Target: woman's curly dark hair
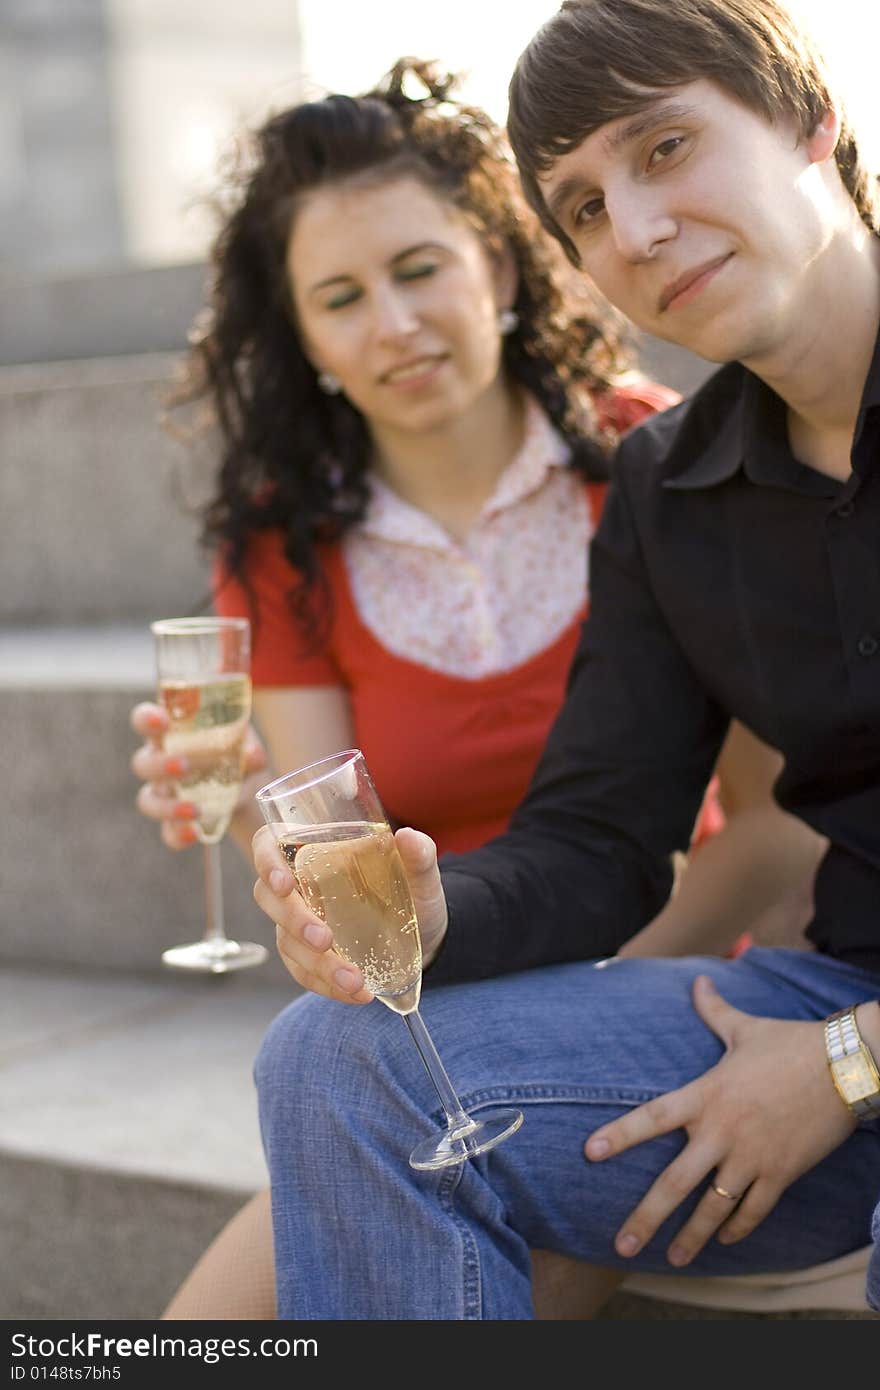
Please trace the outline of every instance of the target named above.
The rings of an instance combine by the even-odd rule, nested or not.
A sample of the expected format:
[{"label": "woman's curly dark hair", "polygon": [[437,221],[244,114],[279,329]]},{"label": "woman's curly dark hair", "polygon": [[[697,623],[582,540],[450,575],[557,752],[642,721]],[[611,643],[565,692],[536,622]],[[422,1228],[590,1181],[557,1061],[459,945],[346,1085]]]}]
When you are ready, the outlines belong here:
[{"label": "woman's curly dark hair", "polygon": [[[622,319],[572,271],[525,202],[503,132],[481,110],[451,100],[456,80],[430,63],[401,58],[375,89],[357,98],[336,94],[294,107],[271,118],[255,135],[255,155],[213,250],[210,306],[194,329],[184,383],[173,405],[207,399],[222,440],[222,458],[215,494],[204,509],[202,542],[220,550],[227,573],[242,575],[249,536],[261,528],[280,528],[286,557],[299,575],[289,601],[312,640],[325,625],[327,596],[317,559],[316,542],[336,539],[363,517],[368,499],[369,433],[363,416],[342,396],[324,395],[298,338],[287,282],[286,253],[297,206],[314,189],[358,178],[414,177],[458,207],[489,248],[511,247],[519,273],[516,329],[504,339],[504,369],[534,397],[572,446],[572,464],[591,477],[604,477],[604,460],[613,439],[585,426],[584,402],[605,391],[629,363]],[[413,97],[403,90],[416,79],[426,95]]]}]

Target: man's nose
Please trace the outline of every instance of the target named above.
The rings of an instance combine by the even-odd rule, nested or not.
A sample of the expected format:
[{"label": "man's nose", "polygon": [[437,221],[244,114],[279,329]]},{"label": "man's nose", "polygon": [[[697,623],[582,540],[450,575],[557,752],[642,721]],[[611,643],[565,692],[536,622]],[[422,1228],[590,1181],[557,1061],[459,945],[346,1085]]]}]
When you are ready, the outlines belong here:
[{"label": "man's nose", "polygon": [[606,196],[606,214],[609,218],[615,243],[620,254],[627,260],[635,263],[652,259],[663,244],[674,239],[678,232],[678,223],[661,200],[638,189]]}]

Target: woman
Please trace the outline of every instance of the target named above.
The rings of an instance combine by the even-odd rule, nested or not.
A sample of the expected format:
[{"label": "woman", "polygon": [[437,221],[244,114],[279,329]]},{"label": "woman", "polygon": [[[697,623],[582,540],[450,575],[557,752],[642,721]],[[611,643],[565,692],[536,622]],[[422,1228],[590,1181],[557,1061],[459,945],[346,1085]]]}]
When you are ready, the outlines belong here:
[{"label": "woman", "polygon": [[[218,552],[215,601],[218,612],[250,615],[254,626],[254,709],[275,770],[283,771],[355,743],[364,748],[392,819],[426,829],[442,851],[470,849],[500,832],[525,789],[560,700],[588,592],[588,545],[602,506],[605,456],[621,431],[675,399],[672,392],[631,377],[616,318],[574,279],[523,203],[501,133],[482,112],[450,102],[451,83],[426,65],[401,61],[375,91],[357,100],[337,95],[284,112],[259,132],[256,164],[217,244],[212,318],[195,343],[188,399],[211,398],[223,437],[223,464],[204,534]],[[265,1197],[238,1217],[213,1256],[167,1312],[169,1317],[270,1317],[271,1271]],[[161,710],[141,705],[133,721],[152,741],[135,755],[140,810],[161,822],[165,843],[178,848],[195,839],[186,810],[163,779],[174,772],[157,746],[165,726]],[[743,804],[769,815],[775,759],[740,729],[724,794],[735,800],[738,779],[754,778]],[[646,940],[645,949],[677,949],[682,921],[703,920],[705,886],[696,875]],[[791,884],[798,884],[816,849],[805,835],[792,853]],[[259,818],[247,794],[232,827],[245,845]],[[267,778],[261,750],[253,746],[254,786]],[[419,78],[425,95],[412,99],[403,86]],[[725,917],[718,946],[729,944]]]}]

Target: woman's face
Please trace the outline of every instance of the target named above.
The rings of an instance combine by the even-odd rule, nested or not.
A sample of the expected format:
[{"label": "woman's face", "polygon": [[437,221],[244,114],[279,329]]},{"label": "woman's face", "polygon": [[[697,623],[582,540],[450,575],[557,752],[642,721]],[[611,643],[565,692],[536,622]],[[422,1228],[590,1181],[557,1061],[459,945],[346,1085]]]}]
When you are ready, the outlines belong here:
[{"label": "woman's face", "polygon": [[311,193],[295,216],[286,254],[289,283],[306,352],[317,370],[334,373],[351,403],[360,410],[375,433],[386,431],[419,432],[445,428],[476,407],[499,382],[501,343],[497,323],[499,309],[510,306],[516,289],[511,257],[496,265],[459,210],[411,176],[380,184],[341,184]]}]

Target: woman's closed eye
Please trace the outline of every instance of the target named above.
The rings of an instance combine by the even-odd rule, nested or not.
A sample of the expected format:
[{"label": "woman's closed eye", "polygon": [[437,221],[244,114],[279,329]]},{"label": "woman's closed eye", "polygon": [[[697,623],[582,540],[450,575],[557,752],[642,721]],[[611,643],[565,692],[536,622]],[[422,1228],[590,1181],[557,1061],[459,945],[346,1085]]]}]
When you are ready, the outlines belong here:
[{"label": "woman's closed eye", "polygon": [[[436,274],[440,267],[438,261],[422,261],[412,262],[395,267],[393,274],[394,279],[401,283],[428,278]],[[347,286],[341,286],[330,294],[323,302],[323,308],[334,311],[343,309],[353,304],[363,297],[364,289],[355,283]]]},{"label": "woman's closed eye", "polygon": [[440,265],[435,261],[418,261],[396,267],[395,275],[398,280],[407,281],[430,277],[438,271]]},{"label": "woman's closed eye", "polygon": [[353,285],[349,287],[338,289],[324,301],[324,307],[329,310],[336,310],[341,309],[353,303],[361,297],[363,291],[358,287]]}]

